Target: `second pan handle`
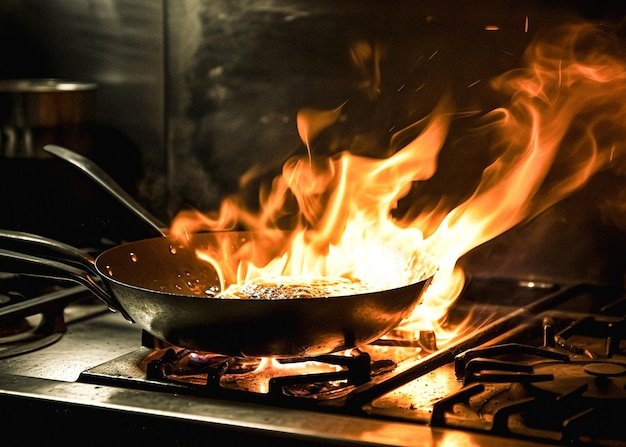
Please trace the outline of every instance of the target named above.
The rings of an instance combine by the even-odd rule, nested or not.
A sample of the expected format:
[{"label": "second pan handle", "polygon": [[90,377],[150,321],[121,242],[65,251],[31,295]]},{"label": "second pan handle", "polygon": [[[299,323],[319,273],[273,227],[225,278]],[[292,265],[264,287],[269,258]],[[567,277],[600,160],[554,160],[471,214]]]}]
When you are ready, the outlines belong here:
[{"label": "second pan handle", "polygon": [[26,275],[58,279],[68,280],[87,287],[95,296],[106,304],[112,312],[119,312],[128,322],[135,322],[127,313],[111,293],[110,293],[102,286],[87,272],[80,268],[57,261],[2,249],[0,249],[0,267],[2,271]]},{"label": "second pan handle", "polygon": [[23,232],[7,230],[0,230],[0,271],[12,273],[73,281],[86,287],[92,292],[112,310],[120,313],[129,321],[133,321],[112,293],[106,287],[107,279],[98,274],[93,256],[77,248],[45,237]]}]

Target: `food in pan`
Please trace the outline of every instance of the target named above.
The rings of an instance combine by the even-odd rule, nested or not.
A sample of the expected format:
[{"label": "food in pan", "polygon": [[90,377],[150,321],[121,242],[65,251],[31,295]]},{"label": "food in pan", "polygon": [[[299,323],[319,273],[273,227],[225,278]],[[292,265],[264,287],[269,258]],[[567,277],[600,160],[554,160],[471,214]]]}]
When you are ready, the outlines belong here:
[{"label": "food in pan", "polygon": [[264,299],[269,300],[303,298],[319,298],[337,296],[344,296],[372,292],[371,287],[361,282],[356,282],[343,278],[327,278],[298,280],[293,278],[275,278],[271,279],[259,279],[248,281],[242,284],[233,284],[216,296],[216,298],[233,299]]}]

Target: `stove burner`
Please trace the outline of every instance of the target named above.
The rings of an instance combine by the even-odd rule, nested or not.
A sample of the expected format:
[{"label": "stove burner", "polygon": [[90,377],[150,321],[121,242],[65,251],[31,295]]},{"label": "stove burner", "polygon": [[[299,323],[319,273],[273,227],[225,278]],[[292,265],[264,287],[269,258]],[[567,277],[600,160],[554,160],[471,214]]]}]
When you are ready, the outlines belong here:
[{"label": "stove burner", "polygon": [[[26,332],[32,328],[31,324],[23,317],[16,317],[14,318],[5,318],[4,320],[0,320],[0,340],[3,338],[17,335]],[[22,294],[11,291],[4,293],[0,293],[0,308],[10,306],[22,302],[26,299]]]},{"label": "stove burner", "polygon": [[626,371],[626,367],[624,365],[605,362],[607,363],[590,363],[584,366],[584,371],[590,374],[607,377],[623,375]]},{"label": "stove burner", "polygon": [[[369,354],[353,348],[347,355],[334,354],[305,358],[283,359],[279,360],[267,358],[243,358],[191,351],[173,347],[163,349],[156,349],[143,359],[139,366],[145,372],[148,380],[166,383],[171,382],[185,385],[209,395],[235,395],[239,393],[255,393],[259,395],[266,395],[273,399],[300,397],[308,397],[320,400],[335,398],[350,391],[356,386],[369,381],[372,364]],[[380,368],[387,366],[378,364]]]},{"label": "stove burner", "polygon": [[[81,286],[69,287],[61,286],[58,282],[40,278],[26,281],[27,288],[22,287],[22,278],[18,275],[0,273],[0,359],[12,357],[37,350],[50,345],[58,341],[66,331],[64,311],[66,305],[84,296],[86,290]],[[13,290],[19,288],[20,292]]]},{"label": "stove burner", "polygon": [[598,399],[621,400],[626,404],[626,365],[621,363],[584,361],[578,361],[567,364],[554,363],[534,365],[534,374],[552,375],[555,379],[548,381],[535,382],[528,384],[532,392],[536,390],[549,392],[559,398],[574,394],[578,395],[583,399]]},{"label": "stove burner", "polygon": [[[58,341],[66,330],[61,309],[61,312],[47,312],[41,315],[37,324],[33,326],[25,319],[13,320],[12,327],[16,329],[14,334],[6,336],[0,337],[0,358],[6,358],[15,356],[40,349]],[[2,327],[3,330],[7,328]]]},{"label": "stove burner", "polygon": [[543,342],[543,347],[530,344],[506,343],[469,349],[455,357],[454,370],[456,377],[463,380],[463,387],[439,400],[433,407],[431,422],[433,426],[471,428],[498,434],[536,440],[550,440],[567,445],[596,445],[597,440],[609,440],[609,446],[624,440],[623,427],[626,423],[623,409],[626,404],[626,362],[621,342],[624,338],[625,319],[621,317],[582,317],[553,311],[547,316],[537,316],[536,322],[528,325],[529,340]]}]

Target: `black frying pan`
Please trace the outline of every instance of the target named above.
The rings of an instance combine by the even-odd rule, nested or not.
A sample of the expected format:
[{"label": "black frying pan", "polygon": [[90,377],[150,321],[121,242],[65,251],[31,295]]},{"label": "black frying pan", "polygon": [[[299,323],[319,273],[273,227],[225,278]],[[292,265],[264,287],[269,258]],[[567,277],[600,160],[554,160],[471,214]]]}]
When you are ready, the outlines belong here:
[{"label": "black frying pan", "polygon": [[[183,245],[168,236],[163,223],[143,208],[100,168],[87,158],[60,146],[48,145],[43,149],[76,167],[97,183],[144,222],[156,237],[120,245],[101,253],[96,259],[71,246],[39,236],[9,231],[0,231],[0,271],[67,279],[83,284],[110,307],[157,338],[184,348],[230,355],[290,357],[319,355],[365,344],[382,336],[410,314],[420,300],[434,273],[418,282],[394,289],[349,296],[316,298],[265,300],[216,299],[206,297],[203,290],[221,287],[215,270],[196,257],[196,248],[215,248],[221,244],[240,247],[254,237],[263,237],[268,259],[275,255],[272,250],[281,251],[281,240],[267,237],[267,233],[222,232],[195,234]],[[225,271],[233,271],[239,259],[217,259]]]},{"label": "black frying pan", "polygon": [[410,314],[419,303],[425,287],[430,283],[432,276],[410,285],[389,290],[346,296],[285,299],[219,299],[207,297],[203,291],[220,286],[215,270],[196,257],[196,248],[211,248],[225,242],[237,248],[254,237],[254,233],[236,232],[201,233],[192,236],[188,244],[181,244],[167,236],[152,238],[123,244],[102,252],[95,260],[79,250],[42,237],[18,232],[0,231],[0,246],[10,249],[0,250],[0,270],[34,275],[68,279],[85,285],[112,308],[159,339],[184,348],[230,355],[259,357],[263,356],[286,357],[319,355],[366,344],[382,336]]}]

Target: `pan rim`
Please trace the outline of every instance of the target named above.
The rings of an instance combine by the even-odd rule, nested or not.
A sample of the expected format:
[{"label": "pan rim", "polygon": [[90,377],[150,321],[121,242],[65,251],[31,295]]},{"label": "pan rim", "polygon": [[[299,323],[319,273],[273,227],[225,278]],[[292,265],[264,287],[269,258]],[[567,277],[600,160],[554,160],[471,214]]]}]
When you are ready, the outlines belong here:
[{"label": "pan rim", "polygon": [[[159,295],[198,300],[211,300],[229,302],[237,301],[242,302],[275,302],[304,301],[318,302],[338,299],[372,295],[373,294],[399,292],[424,284],[424,288],[430,283],[439,269],[434,256],[425,251],[420,254],[428,268],[423,269],[420,279],[406,284],[384,289],[374,288],[361,293],[312,297],[264,299],[254,298],[247,299],[229,298],[219,298],[204,294],[194,293],[183,290],[177,292],[162,290],[157,287],[151,287],[116,278],[109,270],[110,266],[106,264],[106,258],[117,252],[123,251],[130,247],[159,244],[175,245],[180,248],[185,246],[182,242],[169,237],[158,236],[140,240],[125,242],[110,248],[100,253],[94,260],[94,266],[98,274],[107,282],[111,282],[123,287],[145,292],[154,293]],[[247,231],[228,231],[232,236],[244,239],[253,232]],[[215,236],[215,232],[193,234],[190,240],[204,237]]]},{"label": "pan rim", "polygon": [[425,285],[432,280],[436,272],[432,272],[428,275],[417,281],[404,285],[392,288],[371,290],[366,292],[349,295],[333,295],[320,297],[263,299],[254,299],[220,298],[204,295],[180,292],[176,293],[164,290],[142,286],[119,280],[103,271],[98,264],[98,258],[96,258],[96,269],[99,275],[108,281],[116,284],[122,287],[156,294],[164,296],[169,296],[179,298],[199,300],[211,300],[221,302],[239,302],[260,303],[265,302],[269,303],[299,301],[309,301],[313,302],[360,297],[382,293],[391,293],[395,291],[402,291],[413,288],[424,283]]}]

